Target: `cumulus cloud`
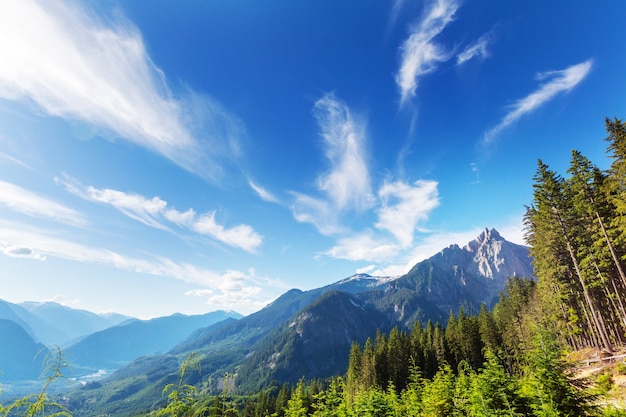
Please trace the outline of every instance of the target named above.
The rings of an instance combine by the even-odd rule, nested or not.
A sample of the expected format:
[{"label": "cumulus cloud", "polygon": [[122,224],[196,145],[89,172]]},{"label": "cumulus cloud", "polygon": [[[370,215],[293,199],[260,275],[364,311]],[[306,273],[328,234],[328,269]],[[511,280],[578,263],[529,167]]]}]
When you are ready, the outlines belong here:
[{"label": "cumulus cloud", "polygon": [[207,304],[214,306],[231,309],[258,310],[267,304],[270,300],[261,300],[263,289],[254,283],[258,278],[253,268],[246,272],[234,270],[230,270],[223,274],[221,278],[222,281],[220,285],[214,288],[204,288],[194,289],[186,292],[186,295],[191,296],[206,297]]},{"label": "cumulus cloud", "polygon": [[372,264],[361,268],[357,268],[355,272],[358,274],[370,273],[371,272],[376,269],[376,265]]},{"label": "cumulus cloud", "polygon": [[76,2],[24,0],[17,2],[0,2],[0,97],[34,105],[47,114],[96,126],[103,132],[112,132],[124,139],[163,155],[185,169],[209,179],[216,179],[221,173],[221,159],[231,157],[239,152],[239,138],[242,134],[242,124],[211,98],[201,96],[189,90],[176,96],[168,84],[165,75],[151,60],[136,27],[118,13],[113,17],[104,18],[84,9]]},{"label": "cumulus cloud", "polygon": [[397,244],[387,241],[379,236],[373,235],[372,232],[365,232],[360,234],[339,239],[336,245],[322,254],[324,255],[339,259],[344,259],[352,261],[383,262],[387,262],[397,256],[400,248]]},{"label": "cumulus cloud", "polygon": [[109,189],[100,189],[90,186],[83,186],[73,179],[66,176],[55,180],[60,184],[65,187],[68,191],[89,201],[110,205],[131,218],[151,227],[170,231],[171,224],[185,228],[199,234],[204,235],[231,246],[239,248],[254,254],[263,241],[263,237],[254,231],[251,226],[243,224],[228,228],[218,223],[215,217],[216,211],[199,215],[191,208],[183,212],[170,207],[166,201],[158,197],[148,198],[138,194]]},{"label": "cumulus cloud", "polygon": [[[381,263],[387,263],[397,259],[410,250],[419,223],[426,221],[431,211],[439,205],[437,182],[420,180],[410,184],[399,181],[395,182],[385,182],[378,193],[382,205],[377,209],[378,218],[375,226],[379,231],[369,230],[340,238],[334,246],[322,254],[326,256],[353,261],[363,261]],[[379,232],[385,232],[392,236],[386,235]]]},{"label": "cumulus cloud", "polygon": [[414,27],[409,36],[401,46],[401,64],[395,80],[400,89],[402,105],[416,95],[420,77],[435,70],[439,63],[447,61],[450,57],[450,53],[445,51],[440,45],[435,42],[435,38],[439,35],[452,20],[459,6],[457,0],[433,0],[426,8],[424,16]]},{"label": "cumulus cloud", "polygon": [[518,100],[511,106],[510,110],[501,121],[501,122],[486,132],[483,138],[483,144],[488,144],[492,142],[499,133],[523,116],[535,110],[553,98],[560,93],[569,91],[578,85],[588,74],[592,67],[592,59],[566,68],[562,70],[552,71],[537,74],[537,80],[548,80],[535,91],[523,98]]},{"label": "cumulus cloud", "polygon": [[492,37],[491,33],[487,33],[479,38],[477,41],[467,46],[462,52],[457,55],[457,65],[461,65],[474,58],[485,58],[489,56],[489,53],[487,49],[491,41]]},{"label": "cumulus cloud", "polygon": [[40,217],[52,219],[59,222],[72,225],[85,225],[86,221],[81,213],[49,199],[41,196],[14,184],[3,181],[0,181],[0,204],[16,212],[35,217]]},{"label": "cumulus cloud", "polygon": [[323,234],[338,230],[336,223],[338,216],[343,212],[347,210],[363,211],[371,207],[374,201],[371,190],[369,170],[366,159],[365,134],[365,125],[354,117],[349,108],[332,93],[328,93],[316,102],[314,108],[314,114],[320,128],[320,134],[323,140],[325,155],[329,163],[329,169],[317,178],[317,187],[324,197],[318,198],[299,193],[293,193],[296,197],[293,207],[294,215],[297,221],[314,223]]},{"label": "cumulus cloud", "polygon": [[439,200],[437,187],[438,183],[433,181],[418,180],[411,185],[400,181],[385,183],[378,192],[382,205],[378,212],[379,221],[375,224],[377,228],[389,231],[397,240],[401,246],[405,248],[410,246],[418,223],[427,219],[431,211],[439,205]]}]

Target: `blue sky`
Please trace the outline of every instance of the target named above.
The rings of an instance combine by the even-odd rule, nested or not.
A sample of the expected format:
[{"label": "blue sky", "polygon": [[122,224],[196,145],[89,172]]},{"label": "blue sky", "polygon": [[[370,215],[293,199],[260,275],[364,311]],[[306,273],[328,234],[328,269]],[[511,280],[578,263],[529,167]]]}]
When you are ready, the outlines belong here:
[{"label": "blue sky", "polygon": [[568,2],[477,0],[317,1],[107,1],[99,2],[19,0],[0,3],[0,298],[13,302],[52,300],[94,312],[114,311],[145,318],[180,312],[194,314],[228,308],[248,315],[290,288],[312,289],[360,272],[387,276],[404,274],[414,264],[453,243],[466,244],[486,227],[498,229],[505,238],[522,244],[522,216],[532,197],[532,180],[538,157],[563,174],[575,148],[606,169],[604,117],[626,117],[625,1]]}]

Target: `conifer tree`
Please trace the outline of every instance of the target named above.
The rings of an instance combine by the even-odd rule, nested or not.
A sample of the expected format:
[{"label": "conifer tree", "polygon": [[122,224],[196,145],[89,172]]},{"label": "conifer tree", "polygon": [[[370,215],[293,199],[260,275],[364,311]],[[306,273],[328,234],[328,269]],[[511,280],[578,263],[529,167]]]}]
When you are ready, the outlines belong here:
[{"label": "conifer tree", "polygon": [[444,364],[435,375],[432,381],[427,381],[424,386],[422,397],[422,415],[430,417],[447,417],[452,415],[454,408],[454,398],[455,390],[454,375],[449,365]]},{"label": "conifer tree", "polygon": [[285,417],[307,417],[308,413],[307,400],[304,381],[301,379],[296,386],[292,392],[291,397],[287,402],[287,406],[285,410]]},{"label": "conifer tree", "polygon": [[537,326],[535,333],[533,350],[529,351],[528,358],[529,365],[525,370],[525,375],[522,384],[522,391],[528,399],[534,415],[541,417],[561,416],[570,417],[588,416],[593,414],[592,398],[576,386],[567,373],[568,365],[562,358],[562,350],[554,337],[545,329]]},{"label": "conifer tree", "polygon": [[615,208],[615,216],[611,225],[618,233],[618,239],[621,245],[626,241],[626,124],[617,118],[612,119],[606,118],[605,123],[606,130],[608,134],[606,140],[609,144],[607,150],[612,162],[609,172],[609,178],[606,189],[608,197]]},{"label": "conifer tree", "polygon": [[567,317],[566,311],[560,303],[568,305],[568,311],[584,315],[589,334],[596,345],[601,346],[612,352],[612,345],[609,340],[605,325],[590,292],[577,255],[574,236],[577,230],[577,223],[568,210],[571,204],[571,196],[562,178],[552,171],[540,159],[534,181],[534,204],[528,208],[525,220],[527,229],[527,240],[530,245],[536,274],[539,279],[539,289],[543,297],[543,305],[556,307],[546,310],[553,315],[552,319],[556,321],[559,308],[562,315],[561,320],[568,324],[572,323]]}]

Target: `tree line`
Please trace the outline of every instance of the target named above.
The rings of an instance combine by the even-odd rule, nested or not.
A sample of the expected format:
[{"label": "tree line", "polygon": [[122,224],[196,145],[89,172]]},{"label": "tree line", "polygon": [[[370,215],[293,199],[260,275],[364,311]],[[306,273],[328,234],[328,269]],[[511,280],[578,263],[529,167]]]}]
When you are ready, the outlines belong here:
[{"label": "tree line", "polygon": [[492,312],[483,307],[478,315],[465,315],[461,309],[457,315],[451,313],[446,327],[430,322],[423,326],[417,323],[409,333],[395,328],[388,334],[380,332],[362,346],[354,342],[349,355],[349,365],[346,374],[323,380],[301,380],[295,385],[269,388],[251,396],[236,396],[234,391],[225,390],[223,395],[200,399],[189,395],[185,403],[177,393],[166,407],[149,414],[159,416],[262,417],[334,417],[517,416],[626,416],[626,411],[596,405],[598,396],[603,393],[601,383],[591,387],[588,380],[574,378],[570,364],[564,358],[565,347],[538,316],[542,312],[537,306],[539,300],[536,281],[514,277],[508,281],[506,288]]},{"label": "tree line", "polygon": [[573,348],[600,347],[611,353],[616,345],[623,345],[625,341],[626,324],[626,125],[620,120],[607,118],[605,122],[607,132],[608,152],[612,162],[608,170],[602,171],[578,151],[573,150],[567,179],[561,176],[540,160],[534,179],[532,204],[527,207],[525,217],[526,237],[533,259],[535,275],[538,279],[538,294],[541,299],[542,319],[554,325],[558,337]]}]

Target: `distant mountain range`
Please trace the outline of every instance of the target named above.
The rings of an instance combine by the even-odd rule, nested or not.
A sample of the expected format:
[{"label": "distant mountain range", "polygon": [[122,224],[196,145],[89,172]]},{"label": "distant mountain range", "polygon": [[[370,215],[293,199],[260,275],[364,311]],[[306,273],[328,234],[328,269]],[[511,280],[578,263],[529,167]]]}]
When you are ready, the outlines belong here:
[{"label": "distant mountain range", "polygon": [[216,311],[207,314],[190,316],[179,314],[148,320],[129,320],[121,324],[93,333],[66,349],[66,355],[71,362],[92,372],[101,369],[117,369],[135,359],[142,356],[167,352],[187,337],[194,331],[228,319],[240,319],[242,315],[235,312]]},{"label": "distant mountain range", "polygon": [[85,310],[74,309],[54,302],[27,302],[15,304],[0,299],[0,318],[12,321],[18,324],[36,341],[46,345],[57,345],[63,347],[82,337],[118,324],[132,318],[127,316],[116,314],[99,315]]},{"label": "distant mountain range", "polygon": [[42,371],[42,364],[46,354],[45,346],[37,342],[26,332],[22,326],[14,321],[5,319],[0,319],[0,354],[0,370],[3,372],[0,375],[1,380],[11,382],[21,380],[28,380],[37,379]]},{"label": "distant mountain range", "polygon": [[297,382],[300,378],[324,377],[344,373],[347,368],[349,347],[353,341],[362,343],[369,337],[374,337],[377,329],[388,333],[395,325],[404,330],[410,328],[418,321],[424,323],[429,320],[445,323],[450,311],[457,312],[462,307],[467,312],[477,312],[481,304],[492,305],[509,277],[516,276],[531,278],[533,273],[528,248],[508,242],[494,229],[485,229],[477,238],[464,246],[452,245],[432,257],[417,264],[405,275],[397,278],[356,275],[324,287],[308,291],[290,290],[262,310],[238,320],[225,321],[197,330],[167,353],[139,358],[101,382],[87,385],[70,395],[72,408],[87,416],[115,412],[123,409],[127,412],[144,410],[162,400],[161,391],[165,384],[175,381],[180,362],[192,352],[200,355],[204,388],[218,393],[225,373],[237,375],[236,383],[241,392],[254,391],[260,388],[285,382]]}]

